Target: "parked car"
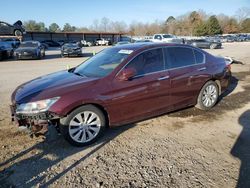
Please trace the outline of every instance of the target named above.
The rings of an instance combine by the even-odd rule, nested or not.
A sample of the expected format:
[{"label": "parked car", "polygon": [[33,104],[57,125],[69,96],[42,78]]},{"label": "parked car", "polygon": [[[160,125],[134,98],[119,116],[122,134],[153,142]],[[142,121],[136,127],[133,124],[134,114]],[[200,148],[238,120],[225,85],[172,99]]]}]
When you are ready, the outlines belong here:
[{"label": "parked car", "polygon": [[60,47],[61,45],[59,43],[52,40],[45,40],[40,42],[42,43],[40,44],[46,44],[50,47]]},{"label": "parked car", "polygon": [[235,36],[236,41],[241,42],[246,41],[247,40],[247,36],[242,34],[239,34]]},{"label": "parked car", "polygon": [[159,115],[164,113],[194,105],[198,108],[204,110],[210,110],[218,101],[219,96],[225,91],[228,86],[231,75],[230,69],[230,65],[227,65],[224,58],[216,57],[200,49],[187,45],[160,43],[139,43],[135,44],[121,45],[105,49],[78,66],[71,69],[43,76],[23,84],[16,88],[11,97],[12,102],[11,111],[19,126],[38,127],[36,130],[42,130],[50,124],[58,125],[63,136],[72,144],[78,146],[83,146],[94,142],[103,134],[106,127],[112,127],[135,122]]},{"label": "parked car", "polygon": [[0,38],[0,41],[7,42],[5,43],[10,43],[10,44],[13,48],[17,48],[20,44],[20,40],[17,38],[9,37],[11,38],[7,37],[8,38],[3,37],[5,38]]},{"label": "parked car", "polygon": [[236,41],[236,37],[232,35],[228,35],[227,38],[227,42],[235,42]]},{"label": "parked car", "polygon": [[61,55],[62,57],[69,56],[67,57],[72,56],[81,56],[82,54],[82,50],[81,46],[78,45],[80,44],[74,43],[65,43],[61,48]]},{"label": "parked car", "polygon": [[110,41],[103,38],[99,38],[101,39],[96,39],[95,44],[97,46],[102,45],[100,46],[105,45],[107,46],[110,45]]},{"label": "parked car", "polygon": [[15,51],[15,56],[17,60],[22,59],[40,59],[45,57],[45,50],[43,46],[42,46],[40,42],[36,41],[24,41],[26,42],[21,42],[19,46]]},{"label": "parked car", "polygon": [[12,45],[10,45],[12,44],[4,41],[0,41],[0,45],[1,57],[0,59],[2,60],[3,59],[7,59],[13,57],[14,51],[14,49]]},{"label": "parked car", "polygon": [[221,36],[219,37],[221,42],[223,43],[227,42],[227,36]]},{"label": "parked car", "polygon": [[4,48],[0,46],[0,59],[1,61],[4,57]]},{"label": "parked car", "polygon": [[82,47],[83,46],[88,47],[93,46],[93,43],[89,41],[83,40],[81,40]]},{"label": "parked car", "polygon": [[8,23],[1,21],[0,22],[0,35],[8,35],[21,36],[25,33],[25,29],[23,28],[22,23],[19,19],[17,22],[16,22],[12,25]]},{"label": "parked car", "polygon": [[197,39],[195,40],[187,40],[186,43],[199,48],[208,48],[212,49],[221,48],[222,45],[221,42],[212,41],[204,39]]},{"label": "parked car", "polygon": [[45,50],[49,48],[49,45],[46,43],[40,43],[41,45]]},{"label": "parked car", "polygon": [[67,42],[64,40],[60,40],[56,42],[60,44],[60,46],[62,46]]},{"label": "parked car", "polygon": [[170,43],[174,43],[183,44],[184,42],[184,40],[180,38],[178,38],[174,35],[168,34],[155,34],[153,37],[152,41],[155,42],[161,42]]}]

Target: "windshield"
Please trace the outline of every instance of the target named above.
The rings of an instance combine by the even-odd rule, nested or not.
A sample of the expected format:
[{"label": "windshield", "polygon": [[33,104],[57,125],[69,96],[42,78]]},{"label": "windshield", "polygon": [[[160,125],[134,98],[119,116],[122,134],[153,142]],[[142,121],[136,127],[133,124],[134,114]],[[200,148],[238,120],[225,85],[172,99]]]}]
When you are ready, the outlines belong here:
[{"label": "windshield", "polygon": [[174,38],[174,36],[172,35],[163,35],[163,38]]},{"label": "windshield", "polygon": [[33,42],[35,43],[31,42],[29,43],[22,43],[18,46],[21,47],[37,47],[38,45],[38,43]]},{"label": "windshield", "polygon": [[119,64],[123,62],[123,60],[133,51],[129,50],[123,50],[115,48],[110,48],[102,51],[97,54],[91,58],[90,58],[74,70],[74,73],[82,75],[89,77],[102,77],[106,76],[112,72]]}]

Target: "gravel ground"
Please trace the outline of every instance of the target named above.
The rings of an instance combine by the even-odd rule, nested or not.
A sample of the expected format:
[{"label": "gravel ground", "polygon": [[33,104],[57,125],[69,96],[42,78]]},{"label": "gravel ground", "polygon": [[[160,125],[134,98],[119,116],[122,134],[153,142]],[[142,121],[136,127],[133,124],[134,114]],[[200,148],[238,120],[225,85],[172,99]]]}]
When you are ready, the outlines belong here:
[{"label": "gravel ground", "polygon": [[72,67],[80,63],[91,55],[91,53],[99,51],[103,47],[94,47],[86,48],[84,57],[66,58],[60,58],[58,50],[54,49],[47,51],[46,59],[34,61],[0,61],[0,68],[0,151],[0,187],[236,187],[250,187],[250,80],[250,43],[226,43],[223,49],[207,50],[213,54],[234,57],[238,62],[232,65],[233,76],[232,83],[220,102],[209,113],[194,108],[190,108],[168,114],[138,123],[107,130],[105,136],[96,143],[88,147],[80,148],[73,147],[66,142],[61,135],[57,135],[52,126],[50,133],[46,139],[38,138],[32,139],[10,123],[8,107],[11,93],[19,84],[41,75],[64,69],[68,66]]}]

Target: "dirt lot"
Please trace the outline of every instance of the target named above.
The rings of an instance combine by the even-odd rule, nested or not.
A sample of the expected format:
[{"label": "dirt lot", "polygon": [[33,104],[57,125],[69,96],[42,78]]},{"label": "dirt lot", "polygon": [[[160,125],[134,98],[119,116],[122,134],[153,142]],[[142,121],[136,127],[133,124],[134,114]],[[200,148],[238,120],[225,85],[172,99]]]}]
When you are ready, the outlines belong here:
[{"label": "dirt lot", "polygon": [[233,78],[232,84],[217,106],[207,113],[193,108],[186,109],[134,124],[107,130],[106,135],[97,143],[91,146],[83,148],[76,148],[71,146],[58,135],[52,131],[46,140],[40,138],[32,139],[24,133],[19,131],[10,123],[8,107],[11,93],[19,84],[41,75],[63,69],[69,66],[77,65],[85,59],[94,51],[101,50],[96,47],[87,48],[86,57],[72,58],[59,58],[58,51],[54,50],[48,51],[46,59],[38,61],[6,61],[0,62],[0,151],[0,187],[107,187],[236,187],[250,187],[250,49],[250,43],[233,43],[224,45],[224,49],[207,50],[213,54],[225,55],[233,57],[244,64],[232,64]]}]

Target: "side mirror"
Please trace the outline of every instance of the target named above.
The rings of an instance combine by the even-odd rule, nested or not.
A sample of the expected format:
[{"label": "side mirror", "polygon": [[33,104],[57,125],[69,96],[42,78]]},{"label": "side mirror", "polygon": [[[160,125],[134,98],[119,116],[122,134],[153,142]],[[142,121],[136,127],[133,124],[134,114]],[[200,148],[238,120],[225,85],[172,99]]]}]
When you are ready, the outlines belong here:
[{"label": "side mirror", "polygon": [[133,68],[127,68],[123,69],[120,73],[119,72],[118,79],[122,81],[127,81],[132,79],[136,74],[136,70]]}]

